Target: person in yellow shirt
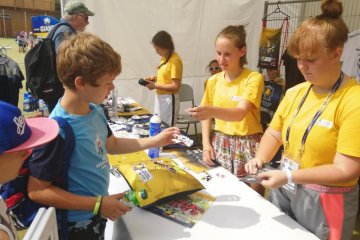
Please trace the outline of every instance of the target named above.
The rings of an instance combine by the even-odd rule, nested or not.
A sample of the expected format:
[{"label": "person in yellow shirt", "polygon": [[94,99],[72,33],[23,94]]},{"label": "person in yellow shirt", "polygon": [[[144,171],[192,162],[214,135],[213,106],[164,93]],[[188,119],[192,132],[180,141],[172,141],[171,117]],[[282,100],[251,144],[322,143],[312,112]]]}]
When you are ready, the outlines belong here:
[{"label": "person in yellow shirt", "polygon": [[[207,67],[207,68],[209,71],[211,76],[215,75],[217,73],[221,72],[222,70],[216,59],[214,59],[210,61]],[[205,91],[206,87],[208,79],[206,79],[204,83],[204,89]]]},{"label": "person in yellow shirt", "polygon": [[[246,56],[246,34],[244,26],[228,26],[221,31],[218,35],[215,43],[217,60],[223,71],[214,75],[208,80],[205,92],[200,106],[189,109],[190,116],[202,121],[203,161],[209,165],[214,165],[215,161],[238,177],[243,177],[245,172],[244,166],[247,161],[253,158],[261,137],[262,129],[260,122],[260,106],[264,83],[263,77],[260,73],[252,71],[243,66],[247,63]],[[210,139],[210,132],[212,119],[215,119],[215,132],[212,141]],[[260,184],[254,183],[252,187],[263,195],[264,189]]]},{"label": "person in yellow shirt", "polygon": [[153,36],[152,43],[157,53],[157,54],[161,56],[161,60],[157,72],[157,77],[153,76],[143,79],[149,83],[145,86],[150,90],[156,89],[155,108],[154,113],[159,115],[162,121],[166,123],[170,126],[174,126],[179,112],[180,107],[179,90],[181,85],[183,66],[181,58],[175,51],[174,43],[170,34],[165,31],[160,31]]},{"label": "person in yellow shirt", "polygon": [[254,174],[265,164],[269,162],[281,144],[285,145],[281,165],[281,170],[275,170],[259,173],[262,185],[273,189],[269,198],[271,202],[321,239],[350,239],[355,222],[358,209],[358,180],[360,173],[360,87],[354,79],[342,73],[340,61],[344,45],[348,36],[348,28],[341,17],[342,11],[342,4],[336,0],[326,0],[321,3],[322,14],[304,21],[295,32],[290,40],[288,48],[291,55],[297,59],[297,64],[306,81],[289,89],[279,106],[269,127],[263,135],[255,158],[248,162],[245,167],[247,172]]}]

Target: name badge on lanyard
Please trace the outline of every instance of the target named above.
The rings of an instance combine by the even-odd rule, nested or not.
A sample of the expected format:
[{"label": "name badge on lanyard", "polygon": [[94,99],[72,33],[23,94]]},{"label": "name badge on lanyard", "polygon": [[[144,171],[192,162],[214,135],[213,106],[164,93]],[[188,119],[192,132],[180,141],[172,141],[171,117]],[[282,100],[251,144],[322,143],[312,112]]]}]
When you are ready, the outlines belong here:
[{"label": "name badge on lanyard", "polygon": [[[301,140],[301,143],[296,158],[297,162],[291,159],[284,156],[281,163],[281,169],[286,171],[290,171],[294,170],[299,169],[299,163],[301,162],[302,156],[304,152],[306,140],[311,130],[325,109],[334,94],[340,86],[343,80],[344,76],[343,72],[341,72],[339,77],[333,86],[322,105],[315,114],[312,120],[306,129]],[[289,145],[289,138],[291,130],[292,124],[293,124],[311,89],[313,86],[311,84],[307,91],[301,100],[295,112],[290,121],[290,123],[286,131],[284,146],[285,153],[288,153]],[[283,188],[293,193],[297,192],[296,191],[296,184],[293,183],[289,184],[289,183],[285,185],[284,184]],[[331,125],[327,122],[322,121],[321,124],[328,126]]]},{"label": "name badge on lanyard", "polygon": [[240,96],[231,96],[231,100],[237,102],[241,101],[243,98]]}]

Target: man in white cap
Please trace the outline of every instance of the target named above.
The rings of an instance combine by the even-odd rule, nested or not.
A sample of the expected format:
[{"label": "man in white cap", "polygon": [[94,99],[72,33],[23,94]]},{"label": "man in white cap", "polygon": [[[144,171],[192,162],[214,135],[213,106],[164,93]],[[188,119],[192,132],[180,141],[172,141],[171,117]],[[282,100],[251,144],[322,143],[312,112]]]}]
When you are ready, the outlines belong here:
[{"label": "man in white cap", "polygon": [[[55,120],[48,118],[37,118],[25,119],[20,110],[15,106],[2,101],[0,101],[0,185],[15,178],[19,173],[20,168],[31,153],[33,148],[47,143],[54,139],[59,133],[59,126]],[[8,214],[4,200],[0,197],[0,239],[18,239],[18,237],[11,218]]]},{"label": "man in white cap", "polygon": [[[52,38],[55,47],[56,53],[60,45],[64,40],[70,36],[75,34],[78,32],[84,32],[85,28],[89,23],[89,16],[93,16],[96,14],[89,10],[85,5],[85,4],[77,0],[69,0],[64,7],[64,14],[58,25],[61,26],[54,26],[52,30],[48,34],[48,36],[52,36],[51,35],[54,30],[55,32]],[[42,99],[45,101],[50,113],[57,103],[58,99],[53,100],[51,99]],[[63,92],[63,89],[58,89],[57,93],[58,92]]]}]

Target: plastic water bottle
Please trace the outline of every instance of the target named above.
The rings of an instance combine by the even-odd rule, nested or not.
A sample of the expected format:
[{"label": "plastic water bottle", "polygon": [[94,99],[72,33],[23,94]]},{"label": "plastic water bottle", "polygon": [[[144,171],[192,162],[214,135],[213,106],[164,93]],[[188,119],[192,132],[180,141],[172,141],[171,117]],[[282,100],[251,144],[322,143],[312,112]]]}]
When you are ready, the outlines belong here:
[{"label": "plastic water bottle", "polygon": [[117,102],[118,96],[116,86],[111,92],[111,97],[112,101],[111,106],[111,112],[110,119],[115,121],[116,119],[117,121],[117,109],[118,111],[117,107],[118,103]]},{"label": "plastic water bottle", "polygon": [[129,207],[136,207],[140,205],[139,199],[140,199],[144,200],[148,198],[147,190],[143,189],[138,192],[137,192],[130,190],[126,192],[124,196],[121,200],[123,203]]},{"label": "plastic water bottle", "polygon": [[[160,117],[156,114],[154,114],[150,119],[150,123],[149,136],[151,137],[155,136],[161,132],[161,121]],[[149,148],[148,153],[149,157],[153,159],[154,158],[158,158],[159,156],[160,149],[159,147]]]}]

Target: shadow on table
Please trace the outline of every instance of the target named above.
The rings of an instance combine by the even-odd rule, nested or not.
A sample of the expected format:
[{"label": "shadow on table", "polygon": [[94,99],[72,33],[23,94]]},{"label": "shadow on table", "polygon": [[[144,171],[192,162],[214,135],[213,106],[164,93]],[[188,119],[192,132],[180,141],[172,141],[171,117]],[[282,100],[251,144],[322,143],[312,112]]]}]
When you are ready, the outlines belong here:
[{"label": "shadow on table", "polygon": [[[246,228],[253,225],[257,224],[260,220],[260,215],[252,209],[245,207],[226,205],[213,205],[209,210],[203,217],[201,220],[217,227],[222,228]],[[213,217],[217,215],[219,217]]]},{"label": "shadow on table", "polygon": [[118,217],[114,222],[112,240],[132,240],[132,238],[127,228],[125,223],[121,217]]},{"label": "shadow on table", "polygon": [[274,217],[272,218],[276,221],[291,229],[299,229],[299,223],[298,223],[294,220],[292,219],[284,213],[284,214]]}]

